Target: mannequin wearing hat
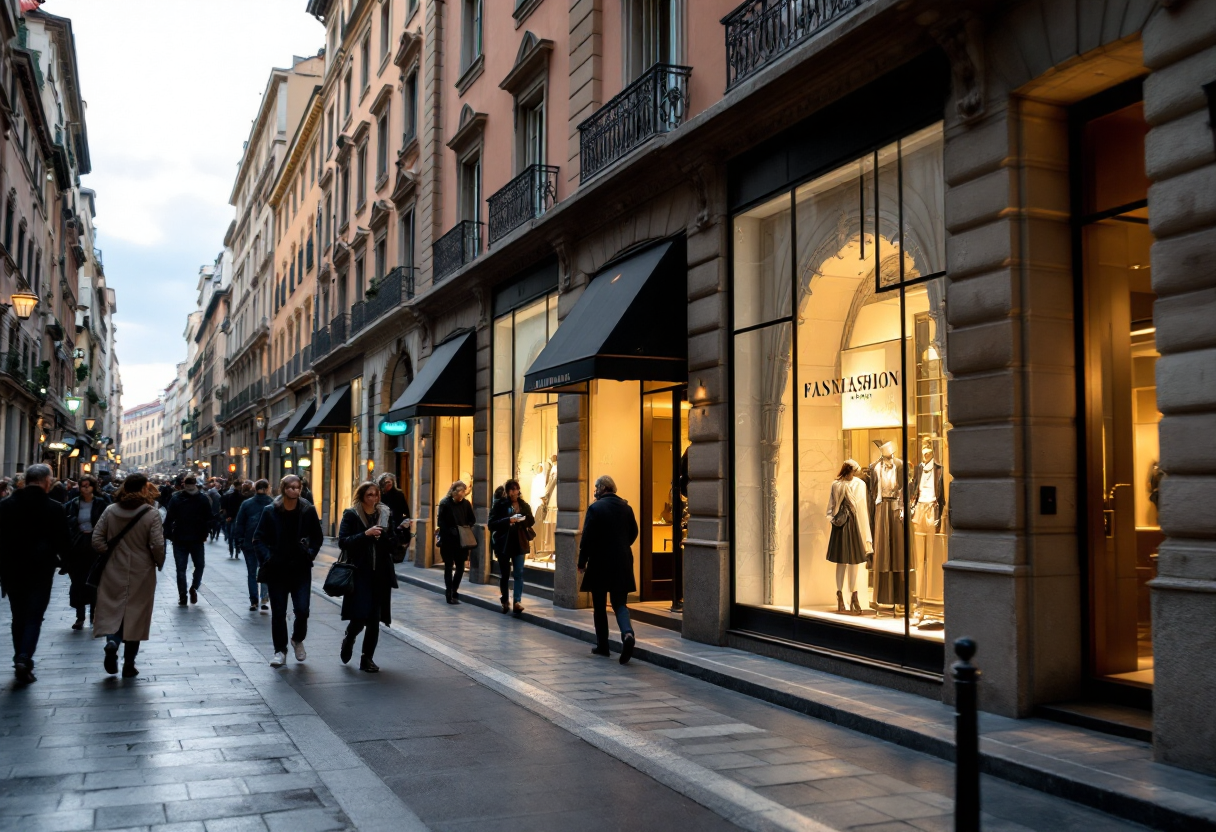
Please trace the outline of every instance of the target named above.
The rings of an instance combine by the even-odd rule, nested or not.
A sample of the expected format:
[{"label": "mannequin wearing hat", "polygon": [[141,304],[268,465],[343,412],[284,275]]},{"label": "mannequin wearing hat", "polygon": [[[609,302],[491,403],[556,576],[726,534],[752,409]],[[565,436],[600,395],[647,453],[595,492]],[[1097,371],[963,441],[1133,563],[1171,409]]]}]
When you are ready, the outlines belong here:
[{"label": "mannequin wearing hat", "polygon": [[873,501],[874,524],[873,541],[873,568],[875,575],[874,605],[894,607],[905,603],[905,561],[903,515],[903,493],[905,473],[905,462],[894,455],[895,443],[888,441],[879,448],[880,458],[869,467],[867,477],[870,495]]},{"label": "mannequin wearing hat", "polygon": [[925,608],[925,600],[929,597],[931,577],[940,565],[938,550],[941,544],[939,538],[946,500],[944,486],[944,473],[942,467],[936,460],[931,442],[925,439],[921,449],[921,460],[917,465],[910,482],[911,522],[915,535],[915,547],[913,557],[913,564],[916,571],[916,600],[919,607],[922,624],[928,620]]}]

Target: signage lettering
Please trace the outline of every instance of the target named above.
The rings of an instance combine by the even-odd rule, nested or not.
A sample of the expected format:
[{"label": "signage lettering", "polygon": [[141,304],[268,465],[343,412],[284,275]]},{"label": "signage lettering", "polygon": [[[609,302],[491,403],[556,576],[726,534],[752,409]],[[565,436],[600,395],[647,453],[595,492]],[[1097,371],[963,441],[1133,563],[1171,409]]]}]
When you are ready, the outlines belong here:
[{"label": "signage lettering", "polygon": [[804,386],[804,398],[816,398],[821,396],[866,393],[886,388],[899,386],[899,372],[894,370],[837,378],[826,379],[807,382]]},{"label": "signage lettering", "polygon": [[534,380],[531,386],[533,390],[549,387],[561,384],[569,383],[572,376],[568,373],[560,375],[552,376]]}]

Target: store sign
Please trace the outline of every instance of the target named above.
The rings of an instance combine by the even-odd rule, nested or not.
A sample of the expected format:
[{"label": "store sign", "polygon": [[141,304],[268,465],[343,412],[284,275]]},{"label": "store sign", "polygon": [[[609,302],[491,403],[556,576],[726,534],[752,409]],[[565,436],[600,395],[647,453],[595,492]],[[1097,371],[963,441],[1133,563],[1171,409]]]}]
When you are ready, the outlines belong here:
[{"label": "store sign", "polygon": [[409,421],[401,421],[381,421],[379,425],[379,431],[383,434],[390,436],[400,436],[407,435],[411,430]]},{"label": "store sign", "polygon": [[899,427],[902,417],[901,391],[903,379],[899,340],[841,351],[841,377],[808,381],[804,385],[804,398],[840,397],[843,430]]}]

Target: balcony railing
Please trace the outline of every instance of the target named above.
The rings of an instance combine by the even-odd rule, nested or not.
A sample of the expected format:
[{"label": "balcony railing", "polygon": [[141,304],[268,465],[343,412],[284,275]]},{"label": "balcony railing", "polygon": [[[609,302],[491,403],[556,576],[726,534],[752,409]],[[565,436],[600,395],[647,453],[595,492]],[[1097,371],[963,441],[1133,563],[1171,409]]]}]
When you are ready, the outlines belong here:
[{"label": "balcony railing", "polygon": [[328,354],[331,350],[331,338],[328,325],[317,330],[313,333],[312,354],[313,361],[319,359]]},{"label": "balcony railing", "polygon": [[455,272],[478,256],[481,250],[482,223],[470,220],[463,220],[433,244],[433,282],[438,282]]},{"label": "balcony railing", "polygon": [[727,77],[727,90],[862,4],[866,0],[748,0],[721,20],[725,28]]},{"label": "balcony railing", "polygon": [[682,124],[687,114],[689,67],[657,63],[587,119],[580,124],[580,181],[585,182],[654,136],[674,130]]},{"label": "balcony railing", "polygon": [[489,226],[489,244],[493,244],[519,226],[544,214],[556,201],[557,180],[559,171],[557,166],[529,165],[519,176],[488,198]]},{"label": "balcony railing", "polygon": [[400,266],[393,269],[382,279],[377,282],[375,293],[366,300],[365,317],[365,325],[370,325],[382,315],[404,303],[414,297],[415,277],[414,269]]},{"label": "balcony railing", "polygon": [[348,324],[347,317],[344,313],[336,316],[330,322],[329,329],[331,340],[331,345],[336,347],[342,344],[347,340],[348,334]]},{"label": "balcony railing", "polygon": [[349,335],[353,337],[365,327],[366,319],[365,314],[366,304],[366,300],[360,300],[351,305]]}]

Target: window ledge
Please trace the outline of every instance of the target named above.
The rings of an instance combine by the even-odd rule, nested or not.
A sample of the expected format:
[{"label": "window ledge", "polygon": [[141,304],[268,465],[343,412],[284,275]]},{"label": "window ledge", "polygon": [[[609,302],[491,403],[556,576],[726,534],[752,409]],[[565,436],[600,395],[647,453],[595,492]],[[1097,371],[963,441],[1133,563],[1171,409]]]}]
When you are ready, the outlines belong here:
[{"label": "window ledge", "polygon": [[367,201],[366,198],[357,203],[355,211],[355,216],[359,215],[363,212],[367,205]]},{"label": "window ledge", "polygon": [[349,220],[345,220],[340,226],[338,232],[339,236],[343,236],[349,228],[350,224]]},{"label": "window ledge", "polygon": [[375,183],[374,188],[375,192],[378,194],[386,187],[389,181],[387,170],[379,175]]},{"label": "window ledge", "polygon": [[340,133],[347,133],[349,129],[353,122],[353,111],[345,113],[345,119],[341,128]]},{"label": "window ledge", "polygon": [[377,77],[380,77],[383,73],[386,67],[391,63],[392,51],[388,50],[382,57],[377,72]]},{"label": "window ledge", "polygon": [[361,106],[365,100],[370,93],[371,89],[371,85],[370,82],[364,86],[360,93],[358,102]]},{"label": "window ledge", "polygon": [[540,6],[543,0],[519,0],[515,9],[512,14],[515,22],[515,28],[518,29],[536,8]]},{"label": "window ledge", "polygon": [[485,67],[485,57],[483,52],[464,71],[457,81],[455,85],[460,95],[463,96],[475,81],[483,74]]}]

